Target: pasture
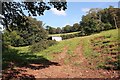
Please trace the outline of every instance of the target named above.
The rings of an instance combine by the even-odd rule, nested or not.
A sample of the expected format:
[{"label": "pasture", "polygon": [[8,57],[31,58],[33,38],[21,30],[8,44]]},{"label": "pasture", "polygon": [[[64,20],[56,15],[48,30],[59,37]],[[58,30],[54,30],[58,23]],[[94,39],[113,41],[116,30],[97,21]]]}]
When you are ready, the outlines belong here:
[{"label": "pasture", "polygon": [[[119,56],[120,50],[118,47],[120,43],[119,42],[118,34],[118,30],[114,29],[114,30],[105,31],[95,34],[88,36],[82,37],[78,37],[61,41],[45,50],[35,53],[30,53],[29,48],[29,46],[23,47],[11,47],[11,50],[7,50],[10,52],[3,55],[4,62],[3,63],[6,67],[3,74],[6,76],[10,76],[10,74],[13,74],[15,75],[11,77],[13,77],[19,75],[23,75],[24,74],[29,75],[29,79],[31,75],[35,77],[33,78],[55,78],[59,77],[62,78],[69,77],[67,78],[76,77],[80,77],[85,78],[89,77],[94,78],[111,78],[120,76],[117,74],[120,68],[120,62],[119,64],[120,58],[120,54]],[[17,75],[15,74],[14,73],[14,71],[9,72],[12,69],[16,70]],[[20,71],[18,70],[26,70],[24,71],[26,72]],[[10,64],[7,63],[9,62],[14,62]],[[12,65],[12,68],[10,66],[9,68],[6,66],[9,66]],[[18,74],[17,71],[19,72]],[[93,73],[95,74],[90,74]]]}]

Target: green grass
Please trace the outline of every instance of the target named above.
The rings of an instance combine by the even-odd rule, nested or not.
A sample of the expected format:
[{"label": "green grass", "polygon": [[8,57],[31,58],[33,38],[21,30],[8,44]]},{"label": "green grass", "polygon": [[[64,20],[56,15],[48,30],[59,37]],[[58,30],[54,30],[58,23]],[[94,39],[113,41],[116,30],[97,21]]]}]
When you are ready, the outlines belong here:
[{"label": "green grass", "polygon": [[[32,54],[35,55],[39,57],[40,56],[42,56],[47,59],[50,60],[54,59],[52,55],[53,54],[60,54],[58,53],[64,52],[64,48],[68,49],[67,50],[66,54],[70,55],[70,57],[73,57],[77,55],[73,54],[75,49],[76,49],[79,44],[80,46],[81,41],[80,37],[78,37],[74,38],[65,40],[62,41],[57,43],[57,44],[50,47],[42,51],[35,53]],[[24,53],[25,54],[30,53],[29,48],[29,46],[25,46],[27,47],[11,47],[14,49],[19,50],[19,53]],[[35,59],[35,57],[27,57],[27,59]],[[69,59],[67,59],[66,58],[65,63],[69,62]],[[19,54],[22,55],[24,54]]]},{"label": "green grass", "polygon": [[[58,42],[58,44],[52,46],[42,51],[35,53],[33,53],[34,55],[39,56],[44,56],[45,58],[50,60],[53,59],[51,55],[52,54],[58,54],[62,52],[63,52],[63,51],[66,46],[67,50],[67,54],[73,55],[73,52],[80,43],[80,38],[74,38],[70,39],[64,40],[60,42]],[[27,47],[10,47],[13,49],[19,50],[19,53],[30,53],[29,46],[25,46]]]},{"label": "green grass", "polygon": [[[84,49],[84,54],[89,61],[91,62],[95,60],[97,61],[97,68],[100,67],[98,68],[111,69],[111,66],[115,66],[112,68],[117,69],[119,69],[115,67],[117,67],[117,66],[112,64],[113,62],[114,64],[114,61],[108,62],[110,61],[106,61],[107,58],[112,56],[115,55],[117,56],[118,49],[119,50],[117,45],[115,44],[118,44],[119,41],[118,36],[119,36],[118,34],[118,30],[114,29],[115,30],[104,31],[98,34],[91,35],[86,37],[83,37],[84,41],[83,39]],[[102,57],[98,57],[102,55],[102,54],[106,54],[106,56],[103,55]],[[118,65],[119,65],[118,67],[120,66],[119,64],[120,63],[115,63]],[[114,59],[118,60],[119,59],[113,58]],[[109,65],[107,64],[105,63],[109,63]],[[112,55],[109,55],[110,54]],[[102,58],[103,57],[105,58]]]},{"label": "green grass", "polygon": [[70,32],[72,33],[68,33],[56,34],[49,34],[49,36],[59,36],[64,35],[73,34],[80,33],[78,32]]},{"label": "green grass", "polygon": [[24,46],[26,47],[10,47],[13,49],[19,50],[19,53],[24,53],[22,52],[26,53],[27,52],[31,52],[29,50],[29,46]]},{"label": "green grass", "polygon": [[[94,52],[91,47],[91,45],[90,47],[91,43],[93,44],[94,43],[98,46],[106,45],[109,44],[107,45],[111,44],[113,43],[110,43],[104,44],[102,43],[108,40],[110,41],[114,41],[118,42],[118,30],[113,29],[115,30],[110,30],[101,32],[101,33],[88,36],[84,37],[83,38],[84,52],[85,56],[88,56],[92,54],[93,52],[94,54]],[[101,36],[105,36],[105,39],[101,40],[96,40],[94,39]],[[91,38],[92,40],[95,42],[91,42]],[[108,36],[111,36],[109,39]]]},{"label": "green grass", "polygon": [[57,54],[60,53],[64,50],[65,46],[67,49],[67,53],[72,55],[75,48],[79,45],[80,41],[80,39],[78,38],[74,38],[72,39],[64,40],[55,45],[52,46],[47,49],[37,53],[35,54],[39,56],[39,55],[43,55],[44,56],[48,59],[52,59],[53,58],[49,55],[53,54]]},{"label": "green grass", "polygon": [[[53,59],[52,54],[58,54],[62,52],[63,52],[63,51],[66,46],[67,52],[66,54],[70,55],[71,57],[74,56],[72,57],[77,56],[73,54],[75,50],[77,47],[78,46],[81,44],[83,45],[83,53],[86,58],[87,58],[90,63],[93,63],[91,62],[95,59],[99,62],[101,63],[96,63],[101,67],[105,65],[103,64],[104,62],[100,62],[100,61],[98,57],[101,55],[101,52],[96,52],[98,51],[93,50],[93,48],[104,46],[108,47],[109,45],[114,44],[114,43],[119,41],[118,34],[118,30],[114,29],[112,30],[104,31],[99,33],[88,36],[82,37],[78,37],[70,39],[64,40],[60,42],[58,42],[58,44],[52,46],[42,51],[35,53],[33,54],[37,56],[42,56],[47,59],[49,60]],[[17,47],[13,48],[16,49],[20,51],[20,53],[25,53],[29,52],[29,49],[28,48],[29,46],[26,47]],[[111,51],[110,50],[111,48],[110,49],[104,48],[102,49],[103,53],[107,53]],[[101,37],[101,36],[105,38],[99,40],[95,39]],[[69,62],[68,60],[70,59],[66,59],[65,61],[64,59],[65,63]],[[116,49],[118,47],[111,47],[114,48]],[[116,52],[116,50],[113,50],[113,52]],[[74,34],[72,33],[66,33],[69,34]],[[78,65],[77,63],[74,64]],[[64,34],[59,34],[62,35]],[[50,34],[49,36],[51,36]],[[93,46],[94,45],[96,46]]]},{"label": "green grass", "polygon": [[[71,38],[73,39],[64,40],[55,45],[52,46],[47,49],[37,53],[34,54],[39,55],[41,55],[48,56],[48,55],[53,53],[56,54],[62,52],[64,47],[66,46],[68,49],[67,53],[70,54],[72,54],[76,47],[81,43],[83,44],[84,48],[83,47],[84,51],[84,55],[86,56],[90,56],[93,52],[94,54],[94,52],[91,47],[90,44],[91,46],[91,41],[89,40],[96,38],[100,36],[105,36],[105,37],[104,41],[108,41],[106,40],[113,41],[117,41],[118,39],[118,31],[116,30],[107,30],[109,31],[104,31],[98,34],[94,34],[89,36],[81,37]],[[29,46],[26,47],[15,47],[15,49],[20,50],[22,52],[29,52],[29,49],[28,48]],[[97,45],[101,45],[99,44],[100,42],[102,46],[103,45],[111,44],[112,43],[102,44],[102,43],[100,40],[99,43],[96,39],[96,42],[94,39],[94,41]],[[71,33],[66,33],[68,34],[72,34],[77,33],[79,32],[75,32]],[[108,37],[113,36],[110,38]]]},{"label": "green grass", "polygon": [[68,49],[67,53],[71,55],[73,55],[74,52],[73,52],[76,48],[79,44],[80,46],[81,41],[80,38],[72,38],[74,39],[69,39],[70,41],[68,44]]}]

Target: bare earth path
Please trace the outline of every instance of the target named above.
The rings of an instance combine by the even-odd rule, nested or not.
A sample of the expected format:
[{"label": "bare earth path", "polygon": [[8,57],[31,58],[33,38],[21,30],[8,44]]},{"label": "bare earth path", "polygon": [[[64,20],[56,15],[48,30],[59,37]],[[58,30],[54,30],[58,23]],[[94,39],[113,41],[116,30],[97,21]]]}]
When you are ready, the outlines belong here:
[{"label": "bare earth path", "polygon": [[[118,75],[117,73],[113,71],[101,70],[94,70],[89,68],[90,65],[88,64],[87,60],[84,56],[83,53],[83,49],[82,45],[79,45],[74,52],[75,57],[74,55],[74,57],[70,57],[68,53],[67,55],[67,50],[69,49],[65,46],[62,53],[57,54],[53,54],[54,60],[53,58],[52,62],[56,62],[60,64],[58,65],[50,65],[50,66],[46,68],[33,70],[34,69],[26,68],[23,67],[20,69],[25,70],[27,71],[20,74],[25,74],[34,75],[36,79],[37,78],[106,78],[104,77],[112,78],[116,75]],[[68,58],[70,58],[70,62],[69,60],[68,64],[65,64],[64,60]],[[36,65],[32,64],[35,66],[38,66]],[[77,66],[78,65],[80,66]]]}]

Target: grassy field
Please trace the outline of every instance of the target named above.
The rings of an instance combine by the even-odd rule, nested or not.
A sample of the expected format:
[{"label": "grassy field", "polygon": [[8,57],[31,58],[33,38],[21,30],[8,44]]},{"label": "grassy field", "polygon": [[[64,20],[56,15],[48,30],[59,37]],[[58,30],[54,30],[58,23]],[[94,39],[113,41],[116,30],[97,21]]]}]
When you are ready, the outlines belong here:
[{"label": "grassy field", "polygon": [[[49,60],[53,58],[49,55],[53,54],[57,54],[62,52],[65,46],[66,48],[67,46],[68,51],[67,52],[68,54],[72,54],[74,50],[80,43],[80,37],[77,38],[69,39],[68,40],[64,40],[60,42],[55,45],[52,46],[47,49],[40,52],[34,53],[35,55],[39,56],[43,56],[48,59],[49,59]],[[29,48],[28,50],[29,46],[25,47],[11,47],[17,50],[19,50],[19,53],[24,53],[22,52],[27,53],[28,52],[29,54]]]},{"label": "grassy field", "polygon": [[119,69],[120,65],[119,60],[120,62],[120,57],[119,53],[120,53],[119,45],[118,30],[111,30],[107,31],[104,31],[98,34],[91,35],[89,36],[83,37],[84,50],[84,54],[85,56],[88,60],[91,65],[97,65],[94,67],[98,68],[111,69]]},{"label": "grassy field", "polygon": [[56,34],[49,34],[49,36],[59,36],[64,35],[73,34],[80,33],[78,32],[70,32],[72,33],[68,33]]},{"label": "grassy field", "polygon": [[[115,30],[104,31],[100,33],[91,35],[89,36],[82,37],[78,37],[66,40],[64,40],[60,42],[59,42],[55,45],[52,46],[47,49],[40,52],[34,53],[35,54],[30,54],[30,52],[28,48],[29,48],[29,46],[25,47],[12,47],[12,49],[18,50],[17,54],[19,55],[19,59],[21,57],[26,59],[25,60],[31,59],[36,59],[40,57],[38,56],[41,56],[46,59],[48,60],[52,60],[53,58],[52,54],[58,54],[62,52],[63,52],[65,47],[67,48],[67,54],[74,56],[74,54],[73,54],[76,48],[81,44],[83,47],[83,53],[86,58],[87,60],[88,58],[89,64],[94,65],[96,65],[95,68],[107,68],[114,65],[118,67],[115,68],[118,68],[119,66],[118,61],[117,63],[118,59],[117,57],[117,60],[116,60],[117,55],[119,49],[118,48],[118,30],[117,30],[113,29]],[[110,60],[112,64],[108,64],[109,62]],[[12,54],[11,59],[13,55],[14,54]],[[10,57],[11,56],[7,57],[10,58]],[[115,64],[112,63],[115,62]],[[24,59],[21,59],[23,60],[24,60]],[[17,59],[17,56],[16,57]],[[106,56],[108,57],[105,57]]]},{"label": "grassy field", "polygon": [[[10,78],[21,77],[26,79],[26,77],[33,78],[37,75],[41,75],[43,74],[38,74],[38,72],[43,72],[46,76],[46,74],[50,76],[49,71],[54,75],[55,75],[57,71],[62,70],[60,71],[61,73],[59,74],[65,73],[69,74],[68,73],[72,75],[81,74],[81,73],[86,75],[86,74],[94,76],[94,74],[102,78],[107,76],[108,75],[113,76],[117,76],[117,71],[119,71],[120,69],[120,54],[119,56],[120,50],[119,45],[118,30],[114,30],[105,31],[95,34],[88,36],[72,38],[70,39],[64,40],[42,51],[35,53],[31,53],[29,47],[30,46],[22,47],[12,47],[8,49],[6,49],[4,53],[2,55],[2,66],[4,77],[8,79]],[[102,68],[102,72],[99,73],[99,70],[100,72]],[[105,76],[104,73],[107,73]],[[91,72],[91,70],[93,71],[95,72]],[[88,72],[85,71],[89,70],[88,71]],[[48,73],[45,72],[47,72],[48,70]],[[74,71],[76,72],[71,72]],[[24,71],[25,69],[25,73]],[[31,72],[32,70],[32,74]],[[54,70],[54,74],[53,72]]]}]

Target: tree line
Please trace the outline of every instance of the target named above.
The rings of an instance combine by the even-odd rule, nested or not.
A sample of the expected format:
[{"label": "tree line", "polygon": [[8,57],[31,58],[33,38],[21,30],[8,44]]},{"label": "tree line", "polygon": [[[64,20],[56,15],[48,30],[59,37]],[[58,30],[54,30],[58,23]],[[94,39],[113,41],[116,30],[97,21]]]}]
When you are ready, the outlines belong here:
[{"label": "tree line", "polygon": [[[67,8],[67,4],[66,0],[61,0],[53,1],[55,0],[50,0],[47,2],[43,2],[42,0],[37,2],[28,2],[25,0],[22,2],[15,2],[12,0],[10,2],[0,1],[0,5],[2,6],[2,13],[1,13],[5,18],[1,19],[3,20],[2,26],[3,25],[5,26],[5,30],[2,33],[2,47],[3,53],[7,51],[6,50],[10,48],[10,46],[20,47],[21,46],[29,46],[31,51],[31,52],[40,51],[47,48],[47,47],[51,46],[56,43],[55,41],[47,40],[48,32],[43,28],[43,24],[42,21],[38,21],[34,18],[32,18],[32,16],[40,16],[45,14],[43,13],[47,10],[50,10],[52,6],[58,10],[66,10]],[[31,17],[29,17],[30,15]]]},{"label": "tree line", "polygon": [[56,27],[46,26],[46,30],[47,30],[49,34],[54,34],[67,33],[73,32],[80,31],[80,27],[79,23],[74,23],[73,26],[67,25],[66,26],[61,28],[60,27],[54,28]]},{"label": "tree line", "polygon": [[[2,35],[3,35],[3,39],[2,37],[3,43],[3,49],[4,49],[10,45],[13,46],[18,46],[16,47],[23,46],[30,46],[30,47],[33,52],[45,49],[48,47],[53,45],[57,43],[55,41],[47,40],[48,36],[48,34],[53,34],[66,33],[79,31],[81,33],[74,34],[74,35],[72,34],[63,36],[62,35],[63,39],[67,39],[72,38],[77,36],[77,37],[81,36],[88,35],[102,31],[112,29],[119,28],[120,24],[120,19],[119,21],[120,13],[120,9],[118,8],[113,8],[111,5],[109,8],[101,9],[97,8],[93,8],[89,10],[87,14],[82,16],[82,20],[78,23],[74,23],[73,26],[67,25],[61,29],[60,27],[56,28],[50,26],[46,26],[46,30],[43,26],[43,22],[31,17],[27,16],[26,15],[27,20],[20,23],[20,22],[18,23],[17,19],[10,23],[9,24],[6,28],[6,29]],[[18,16],[17,15],[18,19],[20,18],[19,14]]]},{"label": "tree line", "polygon": [[54,28],[56,27],[46,26],[46,30],[50,33],[48,34],[52,34],[67,33],[79,31],[81,32],[81,35],[87,35],[98,32],[111,29],[119,28],[120,24],[120,19],[119,21],[120,13],[120,9],[118,8],[114,8],[113,6],[109,6],[109,8],[102,9],[98,8],[93,8],[88,11],[87,14],[82,16],[82,20],[80,21],[78,22],[80,23],[74,23],[72,26],[68,25],[65,26],[61,28],[60,27]]},{"label": "tree line", "polygon": [[120,9],[118,8],[114,8],[113,6],[109,6],[109,8],[102,9],[98,8],[96,8],[90,9],[88,13],[86,13],[88,14],[82,17],[82,21],[80,21],[81,31],[82,34],[87,35],[94,33],[96,33],[102,31],[113,29],[115,29],[116,27],[116,29],[120,27],[119,16],[120,18]]}]

